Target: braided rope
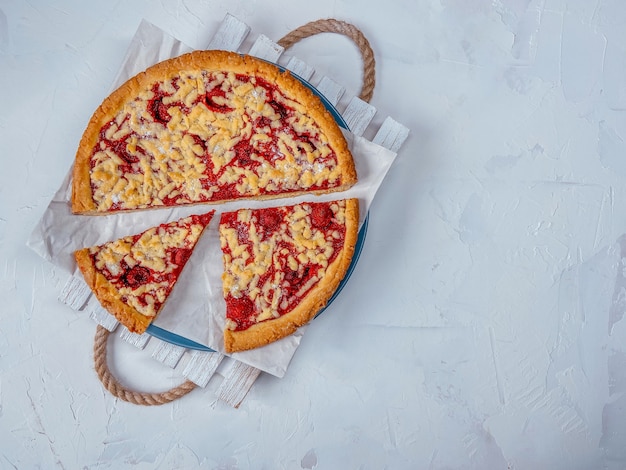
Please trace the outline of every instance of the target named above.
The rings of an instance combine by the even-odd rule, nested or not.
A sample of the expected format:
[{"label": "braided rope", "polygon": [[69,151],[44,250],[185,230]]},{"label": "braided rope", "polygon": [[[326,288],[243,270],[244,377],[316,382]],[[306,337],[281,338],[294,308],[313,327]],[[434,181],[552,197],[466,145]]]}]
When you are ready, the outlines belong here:
[{"label": "braided rope", "polygon": [[279,40],[278,44],[286,49],[303,39],[320,33],[329,32],[341,34],[350,38],[358,47],[362,57],[363,63],[363,83],[361,92],[359,96],[363,101],[369,102],[372,98],[375,85],[375,60],[373,51],[368,41],[360,30],[354,26],[343,21],[332,19],[323,19],[310,22],[292,31]]},{"label": "braided rope", "polygon": [[116,397],[128,402],[139,405],[160,405],[168,403],[182,397],[192,391],[196,386],[192,381],[186,381],[180,385],[161,393],[152,393],[132,391],[120,384],[110,371],[107,364],[107,343],[110,332],[98,324],[94,341],[94,355],[95,369],[99,379],[107,390]]}]

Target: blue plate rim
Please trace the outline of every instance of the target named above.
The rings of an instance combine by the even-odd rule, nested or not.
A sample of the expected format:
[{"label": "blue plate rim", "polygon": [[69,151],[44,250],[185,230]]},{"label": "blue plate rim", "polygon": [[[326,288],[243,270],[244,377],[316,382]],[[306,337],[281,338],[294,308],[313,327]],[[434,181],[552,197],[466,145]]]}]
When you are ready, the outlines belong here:
[{"label": "blue plate rim", "polygon": [[[315,316],[315,319],[322,314],[332,303],[344,288],[355,269],[363,249],[369,222],[369,212],[368,212],[360,229],[359,230],[354,253],[350,264],[344,277],[335,291],[327,303]],[[164,329],[153,324],[150,324],[145,332],[156,338],[171,344],[193,350],[209,352],[216,352],[215,350],[182,336]],[[288,72],[314,93],[321,101],[334,118],[339,126],[349,131],[347,123],[332,104],[311,84],[306,80],[292,72]],[[272,64],[277,66],[283,73],[288,69],[276,64]]]}]

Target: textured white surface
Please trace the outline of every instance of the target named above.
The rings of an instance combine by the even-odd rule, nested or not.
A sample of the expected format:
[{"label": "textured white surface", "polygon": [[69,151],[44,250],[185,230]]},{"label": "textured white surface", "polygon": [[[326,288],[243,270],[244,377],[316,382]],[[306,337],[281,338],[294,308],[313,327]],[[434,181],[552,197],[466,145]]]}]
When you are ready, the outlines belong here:
[{"label": "textured white surface", "polygon": [[[407,468],[622,469],[626,464],[626,156],[626,4],[620,0],[526,0],[316,1],[296,6],[287,0],[261,2],[204,0],[161,2],[19,2],[0,0],[0,153],[4,166],[0,181],[0,468]],[[328,312],[313,322],[283,380],[262,374],[238,410],[216,400],[217,380],[168,406],[140,407],[116,400],[103,390],[93,371],[91,352],[95,326],[85,312],[77,312],[57,301],[66,278],[26,248],[24,242],[66,173],[86,121],[107,92],[130,40],[143,17],[193,47],[202,48],[227,11],[251,26],[250,45],[260,32],[275,40],[309,20],[331,17],[349,21],[363,29],[376,54],[378,66],[374,124],[389,114],[412,130],[373,205],[365,249],[350,282]],[[360,61],[348,39],[324,35],[300,43],[285,54],[306,58],[319,74],[331,76],[353,96],[360,88]],[[114,335],[111,362],[120,380],[144,390],[162,390],[181,382],[179,375]]]}]

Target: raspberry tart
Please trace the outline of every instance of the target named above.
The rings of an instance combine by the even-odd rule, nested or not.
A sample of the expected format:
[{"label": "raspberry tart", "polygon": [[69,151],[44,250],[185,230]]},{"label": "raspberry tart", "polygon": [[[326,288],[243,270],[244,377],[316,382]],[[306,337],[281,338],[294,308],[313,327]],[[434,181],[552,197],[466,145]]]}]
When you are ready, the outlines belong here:
[{"label": "raspberry tart", "polygon": [[120,211],[203,203],[218,203],[242,198],[265,199],[345,190],[356,182],[357,177],[352,156],[340,128],[317,96],[288,72],[257,58],[224,51],[196,51],[157,64],[132,78],[106,98],[93,115],[80,142],[73,171],[71,208],[74,213],[96,215]]}]

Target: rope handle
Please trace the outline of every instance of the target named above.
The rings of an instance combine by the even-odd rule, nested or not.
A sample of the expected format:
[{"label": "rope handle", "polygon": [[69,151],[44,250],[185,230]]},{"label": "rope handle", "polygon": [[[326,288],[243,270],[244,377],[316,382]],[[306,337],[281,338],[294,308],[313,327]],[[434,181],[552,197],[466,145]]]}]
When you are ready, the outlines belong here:
[{"label": "rope handle", "polygon": [[305,24],[292,31],[279,40],[278,44],[286,49],[303,39],[314,35],[327,32],[336,33],[346,36],[352,40],[358,47],[363,61],[363,83],[359,98],[368,103],[372,98],[375,85],[375,60],[373,51],[368,41],[362,32],[353,25],[336,19],[319,19]]},{"label": "rope handle", "polygon": [[[99,379],[107,390],[115,397],[134,404],[148,406],[165,404],[181,398],[196,388],[196,384],[188,380],[177,386],[163,392],[157,393],[142,392],[130,390],[120,383],[110,370],[107,363],[107,346],[110,332],[98,324],[94,340],[94,359],[95,369]],[[279,40],[278,44],[287,49],[303,39],[315,35],[328,32],[341,34],[348,37],[358,46],[363,62],[363,83],[359,98],[366,102],[371,100],[375,85],[375,63],[374,54],[368,41],[360,30],[354,26],[343,21],[332,19],[324,19],[310,22],[292,31]]]},{"label": "rope handle", "polygon": [[110,371],[107,362],[107,345],[110,332],[98,324],[94,340],[94,357],[95,369],[99,379],[107,390],[116,397],[133,404],[149,406],[166,404],[184,396],[197,387],[192,381],[186,381],[179,385],[169,390],[158,393],[140,392],[131,390],[122,385]]}]

